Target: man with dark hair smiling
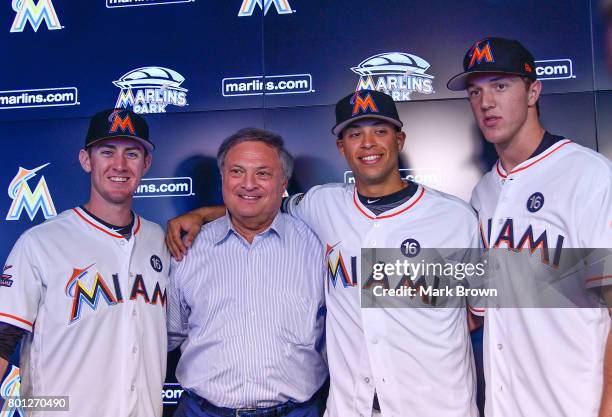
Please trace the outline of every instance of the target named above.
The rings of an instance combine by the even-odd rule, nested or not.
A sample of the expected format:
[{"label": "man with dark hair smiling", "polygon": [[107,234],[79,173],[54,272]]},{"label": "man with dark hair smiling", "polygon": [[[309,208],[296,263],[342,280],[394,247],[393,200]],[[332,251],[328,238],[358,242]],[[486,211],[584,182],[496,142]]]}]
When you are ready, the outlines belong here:
[{"label": "man with dark hair smiling", "polygon": [[[458,199],[418,184],[402,180],[399,170],[399,154],[406,140],[396,107],[391,97],[378,91],[363,90],[349,94],[336,104],[336,124],[332,130],[339,153],[344,157],[355,176],[355,184],[330,184],[314,187],[306,193],[292,196],[283,202],[284,211],[305,222],[316,234],[322,243],[326,258],[327,349],[330,373],[330,389],[326,414],[330,417],[366,416],[401,417],[476,417],[474,366],[465,308],[361,308],[360,293],[368,278],[360,276],[361,248],[399,248],[403,251],[424,248],[470,248],[479,246],[477,221],[468,205]],[[216,217],[219,208],[202,208],[169,222],[167,242],[176,258],[182,258],[187,249],[179,237],[181,229],[189,231],[188,242],[202,221]],[[192,247],[186,260],[194,256]]]}]

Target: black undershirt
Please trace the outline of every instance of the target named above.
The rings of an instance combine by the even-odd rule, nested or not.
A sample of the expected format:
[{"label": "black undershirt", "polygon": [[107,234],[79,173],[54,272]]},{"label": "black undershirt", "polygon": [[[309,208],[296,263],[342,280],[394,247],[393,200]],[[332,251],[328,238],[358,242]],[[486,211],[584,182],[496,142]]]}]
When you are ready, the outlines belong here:
[{"label": "black undershirt", "polygon": [[80,208],[97,221],[105,226],[121,235],[128,241],[131,237],[135,217],[133,212],[131,212],[131,220],[129,224],[125,226],[119,226],[113,225],[105,221],[94,215],[89,211],[81,204]]},{"label": "black undershirt", "polygon": [[419,186],[415,183],[410,181],[406,181],[407,186],[396,192],[385,196],[377,197],[366,197],[358,193],[357,194],[360,202],[377,216],[387,211],[400,206],[413,197]]},{"label": "black undershirt", "polygon": [[546,131],[540,143],[536,149],[528,159],[530,159],[544,152],[551,146],[557,142],[564,139],[564,137],[556,135],[551,134]]}]

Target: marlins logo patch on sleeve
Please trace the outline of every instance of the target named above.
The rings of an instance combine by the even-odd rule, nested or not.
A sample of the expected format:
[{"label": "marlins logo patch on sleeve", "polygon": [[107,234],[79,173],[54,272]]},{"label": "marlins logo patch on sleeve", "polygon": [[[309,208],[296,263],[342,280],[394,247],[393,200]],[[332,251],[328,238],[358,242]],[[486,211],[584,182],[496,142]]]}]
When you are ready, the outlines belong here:
[{"label": "marlins logo patch on sleeve", "polygon": [[0,286],[9,287],[11,287],[13,283],[12,277],[13,276],[5,272],[12,268],[12,265],[5,265],[3,268],[3,272],[0,276]]}]

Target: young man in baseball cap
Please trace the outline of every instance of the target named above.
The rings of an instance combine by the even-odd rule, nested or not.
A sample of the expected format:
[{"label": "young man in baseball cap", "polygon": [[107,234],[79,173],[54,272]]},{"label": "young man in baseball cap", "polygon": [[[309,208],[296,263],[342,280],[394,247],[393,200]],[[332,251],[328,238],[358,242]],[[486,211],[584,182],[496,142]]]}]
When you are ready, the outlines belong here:
[{"label": "young man in baseball cap", "polygon": [[[566,138],[545,131],[539,119],[538,104],[542,86],[536,78],[534,57],[519,41],[489,36],[473,44],[466,53],[463,62],[464,71],[447,82],[449,90],[466,90],[476,122],[486,140],[494,145],[499,157],[492,170],[481,179],[474,190],[471,202],[479,217],[484,244],[491,248],[500,248],[496,254],[515,256],[520,249],[528,248],[531,254],[530,265],[521,275],[522,286],[516,293],[530,297],[525,291],[536,277],[544,277],[551,266],[545,260],[561,266],[569,255],[566,248],[612,248],[612,166],[605,157]],[[502,308],[491,306],[485,313],[485,344],[486,417],[606,417],[612,415],[612,353],[609,311],[605,308]],[[609,274],[599,273],[584,277],[584,286],[608,293],[612,279]],[[560,257],[551,260],[548,256],[549,249]]]},{"label": "young man in baseball cap", "polygon": [[[360,416],[445,417],[476,417],[474,365],[465,308],[360,308],[361,289],[368,286],[368,277],[361,277],[361,248],[392,248],[404,251],[408,248],[463,248],[478,247],[479,241],[476,218],[469,206],[458,199],[401,178],[399,170],[399,155],[405,140],[396,106],[391,97],[378,91],[363,90],[349,94],[336,104],[336,125],[332,128],[338,150],[354,173],[356,184],[328,184],[314,187],[304,194],[295,195],[283,201],[283,210],[303,221],[315,232],[322,243],[326,258],[327,351],[330,373],[330,389],[326,413],[330,417]],[[212,210],[201,209],[190,217],[170,221],[167,241],[178,258],[187,250],[179,238],[180,228],[193,231],[192,224],[199,228],[200,223],[215,216]]]},{"label": "young man in baseball cap", "polygon": [[110,109],[96,114],[91,119],[84,147],[79,154],[79,160],[84,171],[91,175],[90,200],[83,205],[72,208],[24,232],[14,246],[6,262],[0,294],[0,369],[3,373],[18,341],[22,341],[20,363],[22,400],[43,396],[64,397],[63,408],[49,407],[36,416],[162,416],[161,392],[166,364],[165,290],[170,257],[163,243],[163,231],[159,226],[140,217],[131,210],[133,196],[142,177],[151,165],[153,145],[149,138],[148,126],[142,117],[128,110]]}]

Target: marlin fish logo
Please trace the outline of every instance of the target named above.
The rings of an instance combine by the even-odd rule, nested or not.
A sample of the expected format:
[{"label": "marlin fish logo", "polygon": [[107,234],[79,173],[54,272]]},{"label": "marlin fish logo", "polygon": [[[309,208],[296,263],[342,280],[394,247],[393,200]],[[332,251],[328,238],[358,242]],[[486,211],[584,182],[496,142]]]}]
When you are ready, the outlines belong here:
[{"label": "marlin fish logo", "polygon": [[44,20],[48,30],[58,30],[63,28],[60,23],[58,17],[51,0],[12,0],[12,7],[16,14],[13,24],[9,32],[23,32],[26,24],[28,21],[36,33]]},{"label": "marlin fish logo", "polygon": [[[10,370],[4,380],[0,386],[0,396],[5,400],[10,397],[14,398],[19,397],[20,393],[20,377],[19,368],[11,365]],[[6,408],[8,409],[0,412],[0,417],[18,417],[22,416],[23,411],[20,407],[18,408]]]},{"label": "marlin fish logo", "polygon": [[41,177],[33,192],[28,184],[29,180],[35,177],[37,172],[49,165],[49,162],[33,169],[19,168],[18,172],[11,182],[8,188],[8,195],[13,201],[5,220],[19,220],[21,213],[25,210],[32,221],[38,211],[42,210],[45,220],[58,214],[57,213],[44,176]]},{"label": "marlin fish logo", "polygon": [[251,16],[253,13],[256,6],[264,10],[264,15],[266,15],[271,6],[274,5],[278,14],[292,14],[293,12],[289,3],[288,0],[263,0],[263,5],[261,0],[244,0],[239,11],[238,17]]}]

